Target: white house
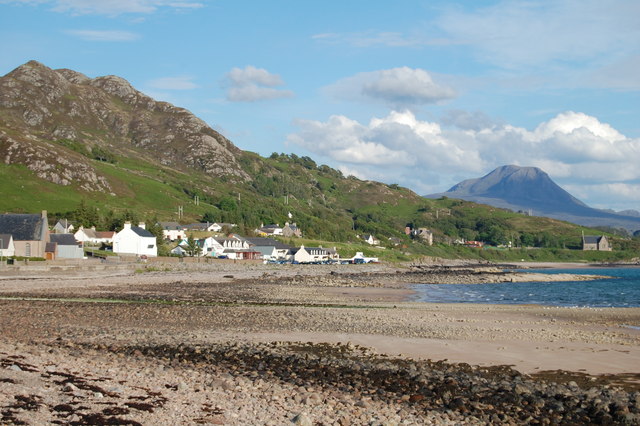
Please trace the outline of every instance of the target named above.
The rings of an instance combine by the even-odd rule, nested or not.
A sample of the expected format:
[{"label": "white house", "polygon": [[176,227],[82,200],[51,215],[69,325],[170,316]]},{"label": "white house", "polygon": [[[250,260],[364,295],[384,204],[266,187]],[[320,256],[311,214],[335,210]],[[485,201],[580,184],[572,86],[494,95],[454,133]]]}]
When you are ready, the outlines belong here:
[{"label": "white house", "polygon": [[367,257],[361,252],[357,252],[352,259],[347,259],[352,263],[376,263],[379,261],[377,257]]},{"label": "white house", "polygon": [[293,247],[271,238],[265,238],[257,237],[255,238],[247,238],[245,239],[249,244],[251,248],[258,252],[262,253],[263,259],[280,260],[286,259]]},{"label": "white house", "polygon": [[202,240],[202,255],[205,256],[217,257],[223,255],[225,248],[215,237],[209,237]]},{"label": "white house", "polygon": [[176,222],[159,222],[159,224],[163,230],[163,237],[171,241],[181,240],[186,238],[185,230],[183,226]]},{"label": "white house", "polygon": [[364,241],[371,245],[379,245],[380,243],[381,242],[372,235],[373,234],[368,234],[363,237]]},{"label": "white house", "polygon": [[0,258],[3,258],[15,256],[15,246],[13,240],[12,234],[0,234]]},{"label": "white house", "polygon": [[112,243],[116,232],[110,231],[96,231],[95,227],[87,228],[80,226],[75,234],[73,234],[75,239],[79,242],[83,243],[94,244],[98,245],[103,243],[110,244]]},{"label": "white house", "polygon": [[157,252],[156,237],[145,229],[145,224],[141,223],[137,226],[132,226],[130,222],[125,222],[123,229],[115,235],[113,242],[113,252],[119,254],[134,254],[140,256],[144,255],[153,257],[157,256]]},{"label": "white house", "polygon": [[311,263],[329,261],[332,257],[330,251],[321,247],[306,247],[303,245],[298,249],[292,249],[293,257],[293,261],[300,263]]},{"label": "white house", "polygon": [[277,224],[271,224],[269,225],[263,225],[259,228],[255,230],[256,234],[267,237],[270,236],[283,235],[283,228],[281,227]]}]

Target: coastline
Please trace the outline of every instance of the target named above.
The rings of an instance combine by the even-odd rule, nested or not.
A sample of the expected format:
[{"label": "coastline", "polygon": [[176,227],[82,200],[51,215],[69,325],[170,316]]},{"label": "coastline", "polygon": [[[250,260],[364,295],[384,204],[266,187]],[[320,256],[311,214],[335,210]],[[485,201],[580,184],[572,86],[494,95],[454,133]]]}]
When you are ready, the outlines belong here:
[{"label": "coastline", "polygon": [[[18,395],[37,395],[41,402],[34,411],[9,409],[16,420],[45,423],[57,418],[82,420],[98,412],[107,419],[102,403],[109,402],[123,414],[118,417],[145,423],[193,423],[200,419],[212,424],[244,424],[254,418],[261,424],[281,424],[303,414],[314,421],[336,423],[338,410],[354,424],[369,423],[373,412],[382,420],[394,421],[487,423],[495,414],[513,422],[523,421],[515,406],[501,398],[500,383],[519,384],[522,396],[549,389],[596,401],[585,389],[606,385],[640,391],[640,328],[640,308],[558,308],[530,305],[435,304],[407,302],[409,284],[426,276],[451,283],[485,278],[512,280],[516,275],[481,266],[399,268],[386,265],[360,265],[356,268],[315,266],[301,268],[227,265],[222,269],[107,275],[82,273],[72,276],[4,278],[0,284],[0,379],[0,407],[20,406]],[[396,388],[397,376],[416,368],[431,384],[449,376],[457,383],[483,379],[495,410],[472,405],[462,383],[449,388],[469,408],[465,411],[438,393],[441,402],[434,405],[414,388]],[[306,373],[322,377],[323,365],[336,367],[333,375],[356,374],[359,389],[346,387],[338,378],[321,382]],[[49,371],[85,378],[46,395],[37,390],[46,385],[57,389]],[[376,370],[389,362],[389,382],[371,384],[362,373]],[[101,376],[109,383],[90,382],[104,390],[84,394],[82,384]],[[530,416],[554,419],[553,414],[531,406]],[[134,409],[138,396],[153,407],[152,411]],[[85,412],[72,404],[73,398],[84,400]],[[74,409],[68,412],[52,409],[68,405]],[[557,384],[558,390],[546,384],[546,379]],[[540,404],[551,404],[551,393]],[[628,395],[621,390],[615,401]],[[284,371],[275,368],[283,359]],[[635,414],[633,403],[627,413]],[[380,371],[373,376],[388,377]]]}]

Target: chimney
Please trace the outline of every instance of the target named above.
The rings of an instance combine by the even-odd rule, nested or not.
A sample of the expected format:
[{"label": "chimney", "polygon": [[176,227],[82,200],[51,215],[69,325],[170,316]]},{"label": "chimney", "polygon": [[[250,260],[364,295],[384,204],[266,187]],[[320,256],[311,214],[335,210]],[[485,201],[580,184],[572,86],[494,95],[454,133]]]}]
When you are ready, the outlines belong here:
[{"label": "chimney", "polygon": [[124,224],[124,228],[122,229],[131,229],[131,222],[127,221]]},{"label": "chimney", "polygon": [[146,226],[144,222],[143,222],[139,222],[139,225],[138,226],[143,229],[147,229],[145,228]]}]

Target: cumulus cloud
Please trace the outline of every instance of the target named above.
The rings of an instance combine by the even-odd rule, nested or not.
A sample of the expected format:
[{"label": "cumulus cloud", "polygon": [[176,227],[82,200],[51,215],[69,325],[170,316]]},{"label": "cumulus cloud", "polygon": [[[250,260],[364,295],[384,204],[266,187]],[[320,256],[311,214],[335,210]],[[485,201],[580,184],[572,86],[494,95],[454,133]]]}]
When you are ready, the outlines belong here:
[{"label": "cumulus cloud", "polygon": [[411,111],[398,112],[394,111],[384,118],[373,118],[369,123],[364,125],[343,116],[331,116],[327,122],[304,120],[298,120],[294,123],[301,129],[298,133],[289,135],[288,140],[318,154],[327,156],[339,162],[354,165],[386,167],[401,167],[406,168],[427,166],[444,170],[452,165],[459,167],[466,163],[477,164],[479,160],[472,150],[465,149],[464,142],[457,146],[450,143],[444,136],[438,124],[418,120]]},{"label": "cumulus cloud", "polygon": [[233,68],[225,77],[223,84],[227,89],[226,96],[227,100],[234,102],[251,102],[283,98],[289,98],[294,96],[293,91],[276,88],[285,84],[279,75],[271,73],[264,69],[251,66],[243,68]]},{"label": "cumulus cloud", "polygon": [[194,89],[200,87],[192,81],[194,77],[184,76],[180,76],[178,77],[169,77],[159,78],[152,80],[147,83],[148,86],[154,89],[169,90],[189,90]]},{"label": "cumulus cloud", "polygon": [[138,39],[140,35],[128,31],[108,30],[67,30],[66,33],[84,40],[89,41],[121,42],[132,41]]},{"label": "cumulus cloud", "polygon": [[[610,197],[619,194],[637,202],[635,189],[640,179],[640,169],[636,166],[640,155],[640,139],[627,138],[608,124],[586,114],[570,111],[559,114],[532,130],[495,122],[482,115],[470,114],[461,121],[449,120],[450,127],[443,128],[438,123],[420,120],[410,111],[394,112],[385,117],[372,119],[364,124],[343,116],[332,116],[325,122],[298,119],[294,124],[300,129],[297,133],[289,135],[288,140],[317,155],[329,158],[358,176],[403,184],[423,193],[443,191],[463,179],[478,177],[501,165],[510,164],[540,167],[560,183],[580,188],[585,202],[595,205],[603,202],[595,188],[611,187]],[[458,118],[465,115],[459,112],[453,115]]]},{"label": "cumulus cloud", "polygon": [[453,88],[435,81],[430,73],[422,69],[415,69],[407,67],[401,67],[392,69],[361,73],[341,80],[326,88],[327,92],[336,98],[364,102],[379,102],[397,109],[404,109],[420,105],[437,103],[457,97]]},{"label": "cumulus cloud", "polygon": [[177,10],[189,10],[203,7],[205,3],[179,0],[25,0],[4,0],[5,3],[31,4],[32,5],[47,4],[52,5],[52,10],[57,12],[68,13],[75,15],[100,15],[115,16],[128,13],[143,14],[148,14],[156,11],[161,8],[167,8]]}]

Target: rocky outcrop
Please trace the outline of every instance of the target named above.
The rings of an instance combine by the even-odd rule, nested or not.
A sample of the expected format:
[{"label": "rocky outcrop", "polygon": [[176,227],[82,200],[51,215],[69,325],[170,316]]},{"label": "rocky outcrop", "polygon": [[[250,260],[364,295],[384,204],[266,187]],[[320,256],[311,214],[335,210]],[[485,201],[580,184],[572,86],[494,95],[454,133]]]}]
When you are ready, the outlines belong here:
[{"label": "rocky outcrop", "polygon": [[0,78],[0,129],[4,129],[2,154],[6,164],[24,164],[44,179],[64,185],[75,183],[88,190],[109,190],[109,185],[105,178],[99,176],[90,159],[67,152],[56,141],[69,140],[85,147],[88,153],[95,145],[115,155],[127,156],[136,155],[165,166],[184,171],[195,170],[213,177],[224,177],[237,183],[251,179],[239,164],[236,157],[242,152],[228,140],[188,111],[165,102],[159,102],[140,92],[124,79],[116,76],[105,76],[92,79],[81,73],[67,69],[54,70],[36,61],[30,61]]},{"label": "rocky outcrop", "polygon": [[112,193],[112,189],[108,181],[97,173],[93,167],[83,163],[80,159],[73,156],[63,156],[36,144],[28,144],[22,143],[8,136],[4,133],[0,133],[0,154],[5,164],[21,164],[25,166],[41,179],[64,186],[75,184],[83,191],[95,191],[107,193]]}]

